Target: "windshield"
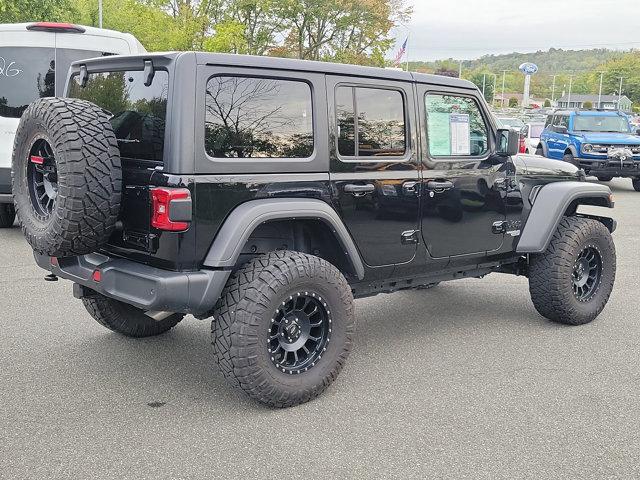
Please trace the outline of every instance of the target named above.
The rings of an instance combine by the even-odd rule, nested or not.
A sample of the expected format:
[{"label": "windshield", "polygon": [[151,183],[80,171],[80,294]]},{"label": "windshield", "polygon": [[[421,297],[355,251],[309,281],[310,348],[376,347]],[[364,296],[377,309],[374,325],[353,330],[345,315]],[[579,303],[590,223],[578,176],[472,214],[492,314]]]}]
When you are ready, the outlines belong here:
[{"label": "windshield", "polygon": [[578,115],[574,117],[573,131],[601,132],[626,133],[630,132],[629,124],[626,117],[618,116],[588,116]]},{"label": "windshield", "polygon": [[55,73],[54,48],[14,47],[0,47],[0,116],[7,117],[19,118],[30,102],[42,97],[55,96]]},{"label": "windshield", "polygon": [[538,124],[540,125],[535,124],[537,125],[531,125],[530,130],[530,135],[529,133],[530,138],[540,138],[542,132],[544,128],[544,124]]},{"label": "windshield", "polygon": [[144,86],[144,75],[142,71],[126,71],[90,74],[85,87],[81,86],[76,74],[69,83],[68,96],[87,100],[112,113],[111,123],[119,145],[121,157],[142,160],[163,161],[163,154],[168,85],[168,71],[156,70],[150,86]]}]

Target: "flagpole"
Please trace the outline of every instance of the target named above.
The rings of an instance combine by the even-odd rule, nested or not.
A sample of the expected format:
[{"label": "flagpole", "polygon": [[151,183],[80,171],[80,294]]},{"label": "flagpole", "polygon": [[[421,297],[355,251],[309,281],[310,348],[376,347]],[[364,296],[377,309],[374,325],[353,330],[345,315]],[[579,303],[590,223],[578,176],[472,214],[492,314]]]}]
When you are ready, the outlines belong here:
[{"label": "flagpole", "polygon": [[407,37],[407,45],[405,50],[406,60],[406,70],[408,73],[409,69],[409,43],[410,35],[408,32]]}]

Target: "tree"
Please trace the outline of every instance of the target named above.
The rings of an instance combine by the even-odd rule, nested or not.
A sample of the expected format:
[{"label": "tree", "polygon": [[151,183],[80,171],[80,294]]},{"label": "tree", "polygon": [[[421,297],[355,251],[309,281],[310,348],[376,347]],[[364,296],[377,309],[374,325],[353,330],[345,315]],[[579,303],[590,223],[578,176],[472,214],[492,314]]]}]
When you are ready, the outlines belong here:
[{"label": "tree", "polygon": [[583,108],[589,110],[591,110],[593,107],[593,105],[591,101],[585,101],[583,104]]},{"label": "tree", "polygon": [[508,102],[508,106],[512,108],[518,106],[518,99],[514,97],[510,97]]},{"label": "tree", "polygon": [[476,85],[481,92],[483,91],[483,82],[484,84],[484,92],[485,98],[487,102],[492,103],[494,98],[494,76],[492,73],[484,71],[475,71],[467,78]]},{"label": "tree", "polygon": [[549,99],[545,99],[543,107],[544,106],[546,108],[550,108],[551,106],[551,101]]}]

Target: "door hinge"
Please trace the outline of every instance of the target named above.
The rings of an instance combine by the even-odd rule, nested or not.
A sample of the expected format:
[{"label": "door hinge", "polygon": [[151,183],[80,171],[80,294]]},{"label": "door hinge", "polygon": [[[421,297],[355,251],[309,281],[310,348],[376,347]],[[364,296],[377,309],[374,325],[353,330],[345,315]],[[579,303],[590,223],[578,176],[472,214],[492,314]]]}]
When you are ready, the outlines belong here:
[{"label": "door hinge", "polygon": [[408,230],[401,233],[401,243],[404,244],[415,244],[419,243],[419,231],[417,230]]}]

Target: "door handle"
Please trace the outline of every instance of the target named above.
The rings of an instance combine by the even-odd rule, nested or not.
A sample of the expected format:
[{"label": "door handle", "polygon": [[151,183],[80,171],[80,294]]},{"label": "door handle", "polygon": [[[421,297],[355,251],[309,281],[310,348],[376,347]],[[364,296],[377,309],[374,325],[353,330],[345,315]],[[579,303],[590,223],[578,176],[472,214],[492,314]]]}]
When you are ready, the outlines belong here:
[{"label": "door handle", "polygon": [[449,181],[437,181],[433,180],[427,182],[427,189],[433,191],[443,191],[448,190],[454,187],[454,186],[453,182]]},{"label": "door handle", "polygon": [[413,194],[417,193],[417,188],[418,182],[414,181],[407,181],[402,184],[402,187],[405,193],[409,194]]},{"label": "door handle", "polygon": [[344,192],[349,193],[355,196],[363,196],[374,191],[376,186],[372,184],[348,184],[344,186]]}]

